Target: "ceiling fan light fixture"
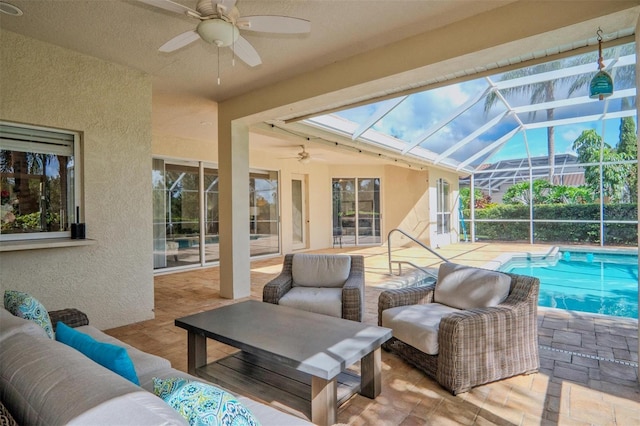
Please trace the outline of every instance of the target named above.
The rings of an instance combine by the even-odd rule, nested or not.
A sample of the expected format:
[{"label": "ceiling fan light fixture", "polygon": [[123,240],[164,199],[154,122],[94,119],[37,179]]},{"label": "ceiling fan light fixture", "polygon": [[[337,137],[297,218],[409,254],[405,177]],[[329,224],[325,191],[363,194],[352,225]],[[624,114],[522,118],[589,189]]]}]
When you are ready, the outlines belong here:
[{"label": "ceiling fan light fixture", "polygon": [[298,159],[301,164],[305,164],[305,165],[310,163],[311,162],[311,158],[308,156]]},{"label": "ceiling fan light fixture", "polygon": [[216,18],[202,21],[199,23],[196,30],[203,40],[204,40],[219,47],[226,47],[231,45],[239,38],[239,31],[233,24],[222,19]]}]

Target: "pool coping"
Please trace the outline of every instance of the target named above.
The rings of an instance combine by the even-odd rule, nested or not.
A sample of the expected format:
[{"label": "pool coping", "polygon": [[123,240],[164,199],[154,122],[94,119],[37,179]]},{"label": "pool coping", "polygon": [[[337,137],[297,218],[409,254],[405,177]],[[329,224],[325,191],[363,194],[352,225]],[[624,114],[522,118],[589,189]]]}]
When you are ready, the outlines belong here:
[{"label": "pool coping", "polygon": [[560,252],[568,251],[586,253],[591,253],[595,252],[613,254],[638,255],[638,248],[609,247],[591,246],[552,246],[549,250],[534,252],[515,252],[503,253],[492,260],[482,265],[482,268],[494,270],[498,270],[509,262],[519,258],[526,260],[541,260],[552,259],[559,256]]}]

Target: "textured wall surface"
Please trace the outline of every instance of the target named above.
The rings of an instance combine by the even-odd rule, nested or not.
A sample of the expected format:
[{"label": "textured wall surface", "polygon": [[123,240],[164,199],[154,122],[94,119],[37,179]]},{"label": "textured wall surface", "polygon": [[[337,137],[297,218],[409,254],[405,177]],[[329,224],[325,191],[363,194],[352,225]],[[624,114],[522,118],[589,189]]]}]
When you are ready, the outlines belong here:
[{"label": "textured wall surface", "polygon": [[0,288],[29,291],[50,310],[76,306],[87,313],[92,324],[100,328],[109,328],[153,318],[153,293],[151,178],[151,78],[143,73],[5,31],[0,31],[0,119],[15,122],[77,131],[81,133],[83,151],[81,156],[84,175],[84,217],[87,224],[87,237],[96,243],[90,246],[7,252],[0,254]]}]

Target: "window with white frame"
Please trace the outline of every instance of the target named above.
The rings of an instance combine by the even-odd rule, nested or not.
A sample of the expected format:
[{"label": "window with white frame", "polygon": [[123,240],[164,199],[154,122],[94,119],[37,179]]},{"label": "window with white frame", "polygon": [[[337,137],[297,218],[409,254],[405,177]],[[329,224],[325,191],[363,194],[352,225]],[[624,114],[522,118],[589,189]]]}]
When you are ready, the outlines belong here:
[{"label": "window with white frame", "polygon": [[76,208],[79,197],[78,191],[81,186],[79,180],[77,154],[79,150],[79,134],[75,132],[50,129],[39,127],[0,122],[0,241],[46,238],[69,237],[69,224],[76,220]]},{"label": "window with white frame", "polygon": [[449,198],[450,190],[449,183],[442,178],[437,180],[437,234],[444,234],[449,233],[451,211],[450,213],[450,203]]}]

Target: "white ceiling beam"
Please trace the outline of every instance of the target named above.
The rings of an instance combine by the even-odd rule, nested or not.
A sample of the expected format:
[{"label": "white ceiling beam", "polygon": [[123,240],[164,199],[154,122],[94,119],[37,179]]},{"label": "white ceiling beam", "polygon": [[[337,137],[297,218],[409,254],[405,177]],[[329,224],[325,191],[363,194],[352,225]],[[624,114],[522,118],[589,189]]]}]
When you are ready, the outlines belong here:
[{"label": "white ceiling beam", "polygon": [[510,132],[506,134],[496,141],[479,151],[475,154],[463,162],[458,166],[457,170],[461,170],[479,158],[488,153],[492,151],[498,150],[507,142],[517,133],[521,130],[521,127],[516,127]]},{"label": "white ceiling beam", "polygon": [[440,163],[444,158],[449,157],[453,153],[460,149],[467,144],[472,141],[480,135],[488,130],[497,124],[507,115],[508,111],[504,111],[504,112],[498,115],[488,122],[483,125],[454,145],[445,151],[436,158],[435,163],[436,164]]},{"label": "white ceiling beam", "polygon": [[616,112],[579,117],[570,117],[572,118],[554,120],[535,123],[525,124],[525,129],[531,129],[553,127],[564,125],[603,120],[604,119],[614,119],[618,118],[631,117],[636,115],[636,109]]},{"label": "white ceiling beam", "polygon": [[[592,99],[586,96],[564,99],[517,107],[512,108],[518,114],[541,111],[542,110],[552,109],[569,106],[575,106],[584,104],[602,102],[597,99]],[[606,99],[611,100],[627,97],[636,96],[636,88],[631,88],[629,89],[620,90],[613,92],[615,93]]]},{"label": "white ceiling beam", "polygon": [[367,121],[361,124],[359,128],[352,134],[351,139],[354,140],[361,136],[362,134],[374,125],[385,116],[406,99],[409,95],[406,95],[399,98],[394,99],[389,101],[387,106],[387,102],[382,102],[379,106],[375,113],[371,115]]},{"label": "white ceiling beam", "polygon": [[492,89],[490,85],[483,91],[479,91],[474,97],[470,99],[436,124],[427,130],[415,140],[409,143],[405,149],[403,149],[402,154],[406,154],[414,148],[418,146],[431,136],[451,122],[476,104],[484,96]]},{"label": "white ceiling beam", "polygon": [[[500,90],[537,83],[564,78],[587,73],[597,73],[596,64],[587,64],[566,68],[551,71],[513,79],[495,82],[496,87]],[[629,55],[616,59],[605,60],[605,67],[613,65],[614,68],[635,64],[635,55]]]}]

